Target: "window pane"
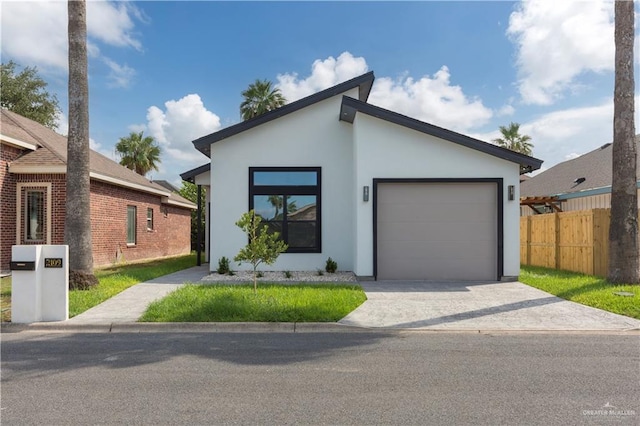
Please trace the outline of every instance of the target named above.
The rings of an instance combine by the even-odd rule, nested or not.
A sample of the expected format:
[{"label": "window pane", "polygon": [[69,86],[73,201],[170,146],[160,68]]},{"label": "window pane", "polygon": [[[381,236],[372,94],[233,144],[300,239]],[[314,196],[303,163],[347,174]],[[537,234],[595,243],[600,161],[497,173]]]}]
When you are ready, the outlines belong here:
[{"label": "window pane", "polygon": [[254,185],[259,186],[317,186],[317,171],[255,171],[253,176],[254,178]]},{"label": "window pane", "polygon": [[27,196],[26,209],[26,241],[38,241],[43,240],[44,232],[44,193],[41,191],[27,191],[26,198]]},{"label": "window pane", "polygon": [[127,244],[136,244],[136,206],[127,206]]},{"label": "window pane", "polygon": [[149,230],[153,230],[153,210],[152,208],[148,208],[147,211],[147,229]]},{"label": "window pane", "polygon": [[306,196],[295,195],[291,196],[287,196],[287,221],[298,221],[307,220],[316,221],[316,196]]},{"label": "window pane", "polygon": [[288,222],[288,244],[290,248],[312,248],[316,247],[316,222]]},{"label": "window pane", "polygon": [[254,203],[253,208],[257,214],[261,217],[263,221],[274,220],[282,220],[283,216],[283,201],[284,197],[280,195],[258,195],[253,198]]}]

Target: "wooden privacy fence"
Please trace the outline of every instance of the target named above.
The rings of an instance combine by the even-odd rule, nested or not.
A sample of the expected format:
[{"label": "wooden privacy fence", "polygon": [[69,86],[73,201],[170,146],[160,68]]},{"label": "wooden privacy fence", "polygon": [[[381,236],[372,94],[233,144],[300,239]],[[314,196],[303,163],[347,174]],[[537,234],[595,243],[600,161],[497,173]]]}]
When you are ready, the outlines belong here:
[{"label": "wooden privacy fence", "polygon": [[520,260],[522,265],[529,265],[574,271],[603,277],[607,275],[608,261],[610,209],[593,209],[589,210],[544,214],[520,218],[520,239],[521,243]]}]

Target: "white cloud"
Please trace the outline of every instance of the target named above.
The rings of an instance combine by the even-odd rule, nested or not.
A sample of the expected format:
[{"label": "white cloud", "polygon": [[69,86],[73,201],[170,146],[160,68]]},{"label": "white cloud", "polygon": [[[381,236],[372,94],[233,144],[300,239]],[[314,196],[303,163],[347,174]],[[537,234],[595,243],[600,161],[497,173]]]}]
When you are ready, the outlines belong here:
[{"label": "white cloud", "polygon": [[[155,138],[161,146],[164,160],[172,162],[172,173],[185,171],[193,167],[203,164],[207,159],[193,147],[192,141],[220,129],[220,118],[212,112],[206,109],[199,95],[195,94],[190,94],[180,99],[167,101],[164,105],[164,110],[156,106],[151,106],[147,113],[147,126],[149,134]],[[133,125],[128,128],[141,128],[142,125]]]},{"label": "white cloud", "polygon": [[[613,125],[613,99],[608,99],[598,104],[583,107],[561,110],[550,112],[528,122],[521,123],[521,133],[531,136],[533,145],[533,156],[543,160],[545,168],[549,168],[559,163],[591,151],[603,145],[612,141]],[[489,142],[499,136],[498,130],[487,133],[469,135],[478,139]],[[636,111],[636,123],[640,118],[640,111]],[[636,103],[640,102],[640,96],[636,96]]]},{"label": "white cloud", "polygon": [[417,80],[405,75],[395,80],[388,77],[377,78],[369,98],[369,102],[384,108],[439,126],[458,131],[466,131],[471,128],[485,124],[493,116],[493,112],[482,104],[482,100],[467,97],[460,86],[451,85],[449,68],[444,66],[431,77],[425,75]]},{"label": "white cloud", "polygon": [[[368,102],[433,124],[461,131],[484,124],[492,117],[493,112],[484,106],[480,99],[471,99],[464,94],[460,86],[450,85],[450,72],[444,65],[433,77],[425,76],[416,80],[406,74],[395,80],[388,77],[376,77]],[[336,58],[331,57],[315,60],[312,66],[311,74],[305,78],[301,78],[295,73],[279,74],[277,86],[289,102],[296,100],[368,72],[368,65],[364,57],[355,57],[349,52],[344,52]]]},{"label": "white cloud", "polygon": [[613,2],[604,0],[578,1],[524,0],[510,16],[507,34],[517,46],[517,64],[519,79],[518,85],[523,101],[529,104],[549,105],[568,91],[581,86],[576,77],[585,72],[602,72],[612,70],[614,65],[613,22]]},{"label": "white cloud", "polygon": [[511,105],[507,104],[500,108],[496,113],[496,115],[500,117],[505,116],[510,116],[514,114],[515,112],[515,108]]},{"label": "white cloud", "polygon": [[[2,29],[2,42],[1,49],[3,57],[12,59],[24,66],[36,66],[47,72],[55,72],[66,71],[68,67],[67,12],[67,3],[63,1],[34,1],[14,2],[3,1],[0,11],[0,18]],[[131,2],[88,1],[87,8],[88,53],[90,57],[100,57],[99,42],[118,47],[126,47],[142,50],[141,42],[136,38],[134,20],[144,21],[144,16]],[[111,80],[121,86],[133,70],[125,65],[119,65],[108,59],[104,61],[112,71]]]},{"label": "white cloud", "polygon": [[134,69],[131,68],[126,65],[120,65],[110,59],[106,57],[102,57],[103,61],[110,68],[110,72],[108,76],[110,83],[108,84],[112,87],[120,87],[125,88],[129,86],[132,80],[136,73]]},{"label": "white cloud", "polygon": [[116,158],[115,150],[108,150],[103,147],[102,144],[99,143],[92,138],[89,139],[91,149],[117,162],[119,162],[119,158]]},{"label": "white cloud", "polygon": [[354,57],[350,52],[344,52],[336,59],[331,56],[324,60],[317,59],[312,65],[311,75],[304,79],[299,79],[297,73],[292,73],[278,74],[276,87],[278,87],[289,103],[330,87],[365,73],[369,70],[364,57]]}]

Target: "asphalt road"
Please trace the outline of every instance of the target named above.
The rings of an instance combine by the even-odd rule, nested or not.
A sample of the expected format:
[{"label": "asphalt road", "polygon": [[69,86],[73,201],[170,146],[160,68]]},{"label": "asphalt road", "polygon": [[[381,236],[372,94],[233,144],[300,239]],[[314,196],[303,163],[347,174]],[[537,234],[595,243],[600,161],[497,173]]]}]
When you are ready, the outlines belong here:
[{"label": "asphalt road", "polygon": [[36,332],[4,333],[2,339],[0,420],[2,425],[115,424],[394,424],[525,425],[640,424],[640,335],[585,335],[567,334],[545,335],[500,335],[365,331],[340,333],[87,333],[72,334]]}]

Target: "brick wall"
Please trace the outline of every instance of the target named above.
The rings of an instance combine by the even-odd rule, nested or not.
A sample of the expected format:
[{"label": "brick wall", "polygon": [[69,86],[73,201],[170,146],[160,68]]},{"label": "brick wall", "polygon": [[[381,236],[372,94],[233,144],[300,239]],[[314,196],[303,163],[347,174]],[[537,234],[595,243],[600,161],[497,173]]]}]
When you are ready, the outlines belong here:
[{"label": "brick wall", "polygon": [[[159,196],[142,193],[96,181],[92,181],[92,225],[94,252],[94,264],[99,265],[114,263],[118,261],[130,261],[190,253],[190,210],[173,207],[161,204]],[[127,245],[127,209],[130,205],[136,207],[136,245]],[[147,230],[147,208],[153,209],[153,230]]]},{"label": "brick wall", "polygon": [[[93,256],[95,266],[109,265],[114,263],[157,258],[190,253],[190,210],[162,204],[160,196],[136,191],[98,181],[91,180],[91,201]],[[51,216],[52,244],[64,244],[64,225],[66,190],[65,175],[52,175],[14,175],[13,180],[13,188],[7,191],[8,203],[2,202],[2,237],[3,257],[0,269],[5,270],[9,267],[11,245],[15,243],[15,205],[16,183],[38,182],[51,183],[52,191]],[[136,245],[127,245],[127,207],[130,205],[136,206],[137,213]],[[153,209],[153,230],[147,230],[147,208]],[[12,207],[6,217],[4,212],[6,204]],[[8,246],[8,253],[5,259],[4,245]],[[9,230],[5,239],[5,227]],[[3,183],[3,197],[5,192]]]},{"label": "brick wall", "polygon": [[5,271],[9,269],[9,263],[11,259],[11,247],[15,242],[16,238],[15,233],[15,204],[16,184],[15,177],[8,172],[8,164],[18,158],[22,153],[21,149],[10,146],[4,144],[0,144],[0,270]]}]

